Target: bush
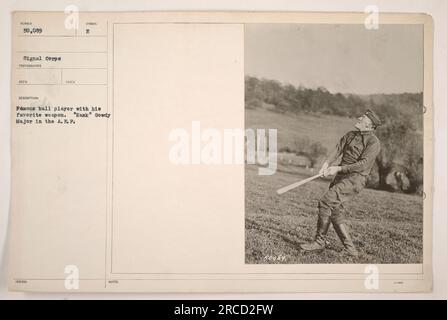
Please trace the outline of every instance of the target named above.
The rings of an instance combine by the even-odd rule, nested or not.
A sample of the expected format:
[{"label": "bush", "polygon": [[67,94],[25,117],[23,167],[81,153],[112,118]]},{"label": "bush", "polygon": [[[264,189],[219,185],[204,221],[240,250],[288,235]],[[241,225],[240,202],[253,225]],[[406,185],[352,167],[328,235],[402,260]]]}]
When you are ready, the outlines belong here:
[{"label": "bush", "polygon": [[246,101],[246,108],[251,109],[260,108],[262,105],[262,101],[256,98],[251,98],[250,100]]},{"label": "bush", "polygon": [[[402,168],[401,172],[408,178],[410,185],[406,192],[413,193],[421,191],[423,182],[423,142],[422,133],[417,131],[414,117],[402,116],[400,118],[392,119],[376,133],[381,141],[381,152],[376,161],[378,167],[379,179],[379,187],[385,190],[389,189],[386,179],[397,165]],[[419,115],[421,123],[422,121],[422,113]]]},{"label": "bush", "polygon": [[314,168],[315,164],[323,157],[327,155],[327,149],[319,142],[312,142],[307,136],[305,137],[299,138],[295,140],[295,148],[297,155],[302,155],[306,156],[309,160],[312,168]]},{"label": "bush", "polygon": [[285,147],[283,147],[279,148],[279,152],[290,153],[295,153],[296,155],[296,151],[287,146]]}]

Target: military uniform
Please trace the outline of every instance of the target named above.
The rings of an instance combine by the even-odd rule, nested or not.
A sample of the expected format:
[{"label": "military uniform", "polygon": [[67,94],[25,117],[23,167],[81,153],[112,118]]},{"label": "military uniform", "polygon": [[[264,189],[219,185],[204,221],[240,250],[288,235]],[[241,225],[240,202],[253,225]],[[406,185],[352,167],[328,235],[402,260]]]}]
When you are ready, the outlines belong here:
[{"label": "military uniform", "polygon": [[[335,161],[341,156],[341,161],[339,165],[342,169],[335,177],[329,186],[329,188],[319,201],[318,205],[319,209],[319,214],[317,224],[317,233],[314,243],[301,245],[301,249],[309,251],[324,249],[326,242],[325,237],[327,233],[331,222],[337,234],[348,252],[355,257],[358,254],[348,232],[345,224],[344,209],[344,203],[355,197],[366,185],[367,178],[380,151],[380,141],[372,131],[350,131],[342,137],[337,145],[335,152],[330,156],[326,163],[330,164]],[[364,114],[369,117],[375,126],[380,125],[380,120],[370,109]]]},{"label": "military uniform", "polygon": [[354,197],[366,186],[366,182],[376,158],[380,151],[380,144],[379,140],[372,131],[363,132],[357,131],[350,131],[343,137],[338,144],[335,152],[327,162],[332,164],[339,156],[343,156],[340,164],[342,171],[336,175],[328,190],[319,201],[320,214],[330,216],[334,219],[338,219],[341,223],[343,220],[343,204]]}]

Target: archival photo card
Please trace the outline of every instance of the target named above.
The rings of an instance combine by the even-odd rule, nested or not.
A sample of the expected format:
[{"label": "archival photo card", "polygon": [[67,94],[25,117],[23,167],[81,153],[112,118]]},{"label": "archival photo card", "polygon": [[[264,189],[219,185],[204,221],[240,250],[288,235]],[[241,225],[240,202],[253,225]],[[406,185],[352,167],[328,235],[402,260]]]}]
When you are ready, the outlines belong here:
[{"label": "archival photo card", "polygon": [[433,152],[432,51],[433,27],[431,18],[425,14],[349,13],[261,12],[83,12],[71,7],[64,12],[13,12],[12,17],[11,121],[12,149],[11,222],[9,230],[9,289],[14,291],[69,292],[426,292],[432,288],[432,222]]}]

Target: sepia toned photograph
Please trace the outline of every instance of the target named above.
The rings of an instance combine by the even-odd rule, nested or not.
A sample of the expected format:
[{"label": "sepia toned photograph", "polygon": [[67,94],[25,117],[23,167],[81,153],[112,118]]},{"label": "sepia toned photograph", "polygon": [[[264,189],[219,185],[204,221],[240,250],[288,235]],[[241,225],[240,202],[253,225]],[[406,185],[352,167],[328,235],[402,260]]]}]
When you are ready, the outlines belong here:
[{"label": "sepia toned photograph", "polygon": [[423,262],[423,100],[424,88],[423,25],[381,25],[376,28],[368,28],[362,24],[245,24],[245,127],[250,129],[265,128],[276,130],[277,138],[275,149],[270,141],[265,151],[276,157],[276,170],[268,175],[260,175],[258,169],[263,163],[246,164],[245,169],[245,263],[250,264],[416,264]]}]

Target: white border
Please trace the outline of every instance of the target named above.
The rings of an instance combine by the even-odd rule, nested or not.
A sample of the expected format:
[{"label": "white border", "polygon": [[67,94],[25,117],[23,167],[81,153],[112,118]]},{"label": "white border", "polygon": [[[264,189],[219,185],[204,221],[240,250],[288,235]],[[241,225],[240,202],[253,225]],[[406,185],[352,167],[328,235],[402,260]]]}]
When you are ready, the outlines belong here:
[{"label": "white border", "polygon": [[[447,2],[442,0],[428,0],[416,2],[409,0],[386,0],[374,1],[352,0],[306,0],[298,2],[266,0],[250,1],[233,0],[206,2],[197,0],[186,2],[179,0],[175,1],[159,0],[150,1],[138,0],[115,3],[97,0],[71,1],[59,1],[55,3],[49,0],[31,1],[2,0],[0,4],[0,38],[1,44],[0,63],[0,95],[1,99],[0,118],[0,286],[0,299],[30,299],[47,298],[51,299],[72,298],[91,298],[182,299],[306,299],[352,298],[357,299],[392,299],[401,298],[414,299],[447,298],[447,277],[444,272],[447,268],[447,255],[444,246],[447,241],[447,234],[444,230],[447,225],[446,206],[442,204],[442,195],[447,193],[447,183],[443,181],[447,176],[447,168],[441,164],[447,163],[446,152],[442,147],[447,145],[447,129],[442,125],[447,119],[447,108],[443,107],[447,102],[447,92],[444,88],[447,81],[445,72],[447,61],[441,58],[447,56]],[[299,11],[324,11],[361,12],[367,5],[377,5],[382,12],[414,12],[431,14],[434,20],[434,96],[435,148],[435,177],[433,223],[433,254],[434,288],[432,293],[422,294],[253,294],[98,294],[48,294],[8,293],[7,286],[5,240],[7,235],[8,213],[9,209],[10,147],[10,71],[11,33],[10,12],[14,10],[63,10],[65,6],[70,4],[77,5],[81,11],[181,10],[198,10]]]}]

